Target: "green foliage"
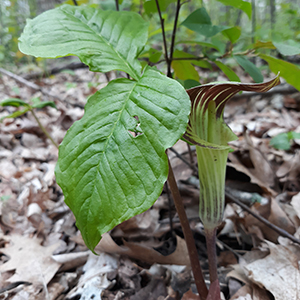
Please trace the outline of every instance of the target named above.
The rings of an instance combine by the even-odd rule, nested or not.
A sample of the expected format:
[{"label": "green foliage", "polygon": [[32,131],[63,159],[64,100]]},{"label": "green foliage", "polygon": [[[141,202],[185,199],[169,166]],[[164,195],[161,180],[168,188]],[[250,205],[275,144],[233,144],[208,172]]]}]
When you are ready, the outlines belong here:
[{"label": "green foliage", "polygon": [[155,70],[148,68],[138,82],[126,79],[118,79],[111,82],[88,100],[83,118],[71,127],[60,146],[59,157],[56,170],[57,181],[62,188],[65,196],[65,200],[75,214],[78,226],[88,247],[92,249],[97,245],[102,234],[127,219],[146,210],[153,204],[160,194],[168,173],[168,165],[165,150],[173,145],[185,131],[189,110],[189,104],[188,97],[183,88],[175,81],[167,78]]},{"label": "green foliage", "polygon": [[286,133],[281,133],[271,139],[270,144],[270,145],[279,150],[283,150],[287,151],[291,149],[293,139],[300,139],[300,133],[297,133],[293,131],[291,131]]},{"label": "green foliage", "polygon": [[204,7],[203,7],[196,10],[189,15],[181,24],[189,29],[194,31],[206,37],[211,37],[224,30],[229,28],[226,26],[222,26],[212,25],[211,19],[206,10]]},{"label": "green foliage", "polygon": [[260,70],[251,62],[245,57],[243,56],[234,56],[235,59],[242,68],[252,77],[255,82],[260,83],[258,82],[263,82],[263,76]]},{"label": "green foliage", "polygon": [[25,114],[26,112],[31,111],[34,109],[40,109],[48,106],[51,107],[56,108],[56,106],[54,102],[50,101],[41,102],[39,98],[35,98],[31,99],[32,104],[30,104],[18,98],[9,98],[0,102],[0,106],[5,107],[9,106],[18,107],[24,107],[24,109],[18,110],[8,115],[1,118],[1,121],[6,118],[15,118]]},{"label": "green foliage", "polygon": [[240,79],[239,78],[233,70],[224,64],[220,61],[216,60],[215,63],[223,72],[228,78],[231,81],[240,82]]},{"label": "green foliage", "polygon": [[259,56],[267,62],[272,72],[276,74],[280,71],[280,76],[282,76],[286,81],[297,89],[300,90],[300,83],[299,79],[300,77],[300,68],[297,66],[293,64],[280,59],[275,58],[271,56],[263,54],[259,54]]},{"label": "green foliage", "polygon": [[32,20],[28,20],[27,24],[21,37],[19,45],[20,49],[23,53],[32,55],[37,57],[54,58],[65,56],[74,55],[79,57],[83,63],[89,65],[91,71],[106,72],[113,70],[119,70],[128,73],[133,79],[139,79],[141,71],[141,66],[136,57],[141,51],[147,40],[147,34],[148,24],[138,14],[131,12],[122,12],[122,14],[112,11],[104,11],[82,6],[78,7],[63,5],[53,10],[49,10]]},{"label": "green foliage", "polygon": [[[147,23],[137,14],[125,11],[117,12],[96,10],[89,7],[75,7],[66,5],[44,13],[28,23],[20,40],[20,49],[28,54],[45,57],[57,57],[71,54],[76,55],[93,70],[105,72],[116,69],[129,73],[134,80],[124,78],[111,81],[107,86],[89,98],[85,110],[84,117],[70,128],[59,148],[59,157],[56,169],[56,178],[64,193],[66,202],[75,214],[77,224],[88,247],[93,250],[100,239],[102,234],[127,219],[148,209],[160,195],[168,173],[168,163],[165,150],[173,145],[184,133],[187,125],[190,108],[189,98],[184,89],[178,82],[163,75],[154,68],[147,67],[141,74],[141,65],[136,58],[147,41]],[[78,43],[78,36],[85,40]],[[47,33],[47,39],[40,38]]]},{"label": "green foliage", "polygon": [[[75,214],[77,224],[88,247],[93,250],[100,239],[102,234],[125,220],[148,209],[160,195],[168,173],[168,165],[165,150],[176,142],[184,133],[187,125],[190,108],[189,98],[184,89],[199,85],[199,67],[215,71],[216,65],[231,81],[241,81],[228,63],[234,61],[257,82],[263,82],[261,71],[249,60],[249,56],[258,56],[267,61],[271,70],[276,73],[280,71],[282,76],[295,87],[300,88],[299,84],[293,76],[299,71],[298,67],[270,56],[268,51],[275,48],[286,54],[295,53],[298,44],[291,42],[285,45],[280,39],[272,42],[269,40],[256,42],[253,47],[249,47],[251,35],[243,34],[244,26],[239,27],[230,20],[212,20],[204,6],[196,9],[186,4],[181,7],[182,14],[179,18],[178,36],[182,42],[177,43],[173,53],[172,67],[175,77],[180,83],[163,75],[154,67],[145,66],[161,63],[164,59],[161,33],[155,0],[141,1],[123,1],[122,5],[132,11],[112,11],[115,4],[111,1],[103,1],[99,4],[103,10],[87,5],[63,5],[45,12],[34,19],[28,21],[20,40],[19,47],[22,52],[36,57],[53,58],[74,55],[96,72],[122,71],[128,74],[128,78],[115,79],[88,99],[83,118],[71,126],[60,147],[56,173],[57,182],[62,187],[66,202]],[[211,138],[202,145],[216,144],[217,139],[221,140],[224,153],[220,159],[225,165],[228,150],[227,139],[234,137],[220,119],[221,112],[217,111],[218,124],[214,124],[215,116],[205,119],[211,126],[207,135]],[[172,0],[165,1],[161,0],[160,3],[165,25],[166,43],[170,43],[173,29],[176,1]],[[241,10],[247,21],[251,16],[251,3],[240,0],[218,1],[233,8]],[[214,111],[213,104],[209,104],[209,112]],[[223,102],[217,107],[220,111],[224,107]]]},{"label": "green foliage", "polygon": [[246,13],[249,19],[251,19],[252,13],[252,5],[248,2],[241,0],[218,0],[216,1],[220,2],[225,5],[232,6],[236,8],[240,9]]}]

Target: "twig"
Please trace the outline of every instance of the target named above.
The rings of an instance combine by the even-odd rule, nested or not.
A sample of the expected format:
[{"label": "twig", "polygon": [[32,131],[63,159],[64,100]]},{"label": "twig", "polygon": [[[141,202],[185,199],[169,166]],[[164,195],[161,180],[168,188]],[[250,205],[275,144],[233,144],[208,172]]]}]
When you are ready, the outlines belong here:
[{"label": "twig", "polygon": [[165,187],[167,194],[168,199],[169,211],[169,220],[170,230],[173,237],[174,230],[173,225],[172,213],[171,210],[172,202],[171,200],[169,188],[167,182],[165,182]]},{"label": "twig", "polygon": [[180,221],[184,235],[188,250],[192,269],[194,276],[196,286],[201,300],[205,300],[207,296],[208,292],[203,276],[202,270],[199,261],[197,250],[195,244],[194,238],[188,221],[183,203],[178,189],[172,168],[169,160],[168,159],[169,167],[168,181],[173,198]]},{"label": "twig", "polygon": [[116,11],[119,11],[119,0],[115,0],[116,7]]},{"label": "twig", "polygon": [[[167,45],[165,32],[164,23],[164,19],[162,17],[160,7],[158,1],[159,0],[155,0],[159,16],[162,30],[163,42],[164,46],[164,50],[165,60],[167,64],[169,70],[169,65],[172,63],[169,61],[168,54]],[[168,73],[167,75],[168,77],[172,77],[171,74]]]},{"label": "twig", "polygon": [[77,6],[78,6],[77,0],[73,0],[74,5]]},{"label": "twig", "polygon": [[39,126],[43,132],[49,139],[52,143],[58,150],[59,147],[57,143],[56,143],[46,129],[41,123],[40,121],[33,110],[30,110],[33,115],[33,116],[37,122]]},{"label": "twig", "polygon": [[19,82],[35,90],[39,91],[44,94],[53,98],[55,98],[59,100],[61,102],[63,102],[63,100],[59,97],[50,93],[41,87],[36,84],[29,81],[13,73],[2,68],[0,68],[0,73],[1,73],[14,79],[14,80]]},{"label": "twig", "polygon": [[172,147],[168,149],[170,150],[181,160],[187,165],[194,171],[197,173],[198,173],[198,171],[197,167],[188,162],[184,157],[180,154]]},{"label": "twig", "polygon": [[293,236],[283,229],[282,229],[270,222],[266,219],[254,212],[247,206],[240,201],[230,193],[230,190],[227,186],[226,188],[225,195],[233,202],[240,206],[242,209],[246,211],[254,217],[263,223],[270,228],[278,233],[278,234],[287,238],[298,244],[300,244],[300,240]]},{"label": "twig", "polygon": [[170,51],[168,67],[168,77],[171,77],[171,64],[173,57],[174,48],[175,42],[176,34],[178,19],[180,8],[181,7],[180,0],[177,0],[177,3],[175,16],[173,29],[171,42]]}]

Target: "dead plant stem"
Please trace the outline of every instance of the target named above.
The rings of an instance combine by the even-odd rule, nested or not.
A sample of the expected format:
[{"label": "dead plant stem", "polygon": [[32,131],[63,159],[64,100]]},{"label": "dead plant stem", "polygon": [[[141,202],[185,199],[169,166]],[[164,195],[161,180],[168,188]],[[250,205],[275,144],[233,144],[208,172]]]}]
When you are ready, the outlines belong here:
[{"label": "dead plant stem", "polygon": [[202,271],[200,264],[196,247],[194,239],[185,210],[178,188],[174,175],[171,165],[168,159],[169,167],[168,182],[176,209],[179,217],[185,239],[187,246],[188,251],[192,269],[195,281],[196,286],[199,294],[200,300],[204,300],[207,298],[208,292],[204,279]]}]

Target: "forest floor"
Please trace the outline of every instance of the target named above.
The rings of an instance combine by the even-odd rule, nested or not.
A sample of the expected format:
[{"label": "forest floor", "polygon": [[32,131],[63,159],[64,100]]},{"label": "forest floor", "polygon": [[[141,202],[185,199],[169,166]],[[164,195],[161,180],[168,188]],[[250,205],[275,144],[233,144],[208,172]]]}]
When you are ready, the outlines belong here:
[{"label": "forest floor", "polygon": [[[74,299],[128,299],[133,300],[198,299],[190,268],[187,251],[179,221],[172,201],[165,190],[150,210],[121,224],[103,236],[95,251],[101,255],[97,256],[87,249],[75,224],[74,216],[64,202],[62,191],[55,181],[54,170],[59,151],[42,132],[32,114],[28,112],[23,116],[13,119],[4,119],[0,127],[0,299],[32,299],[37,300]],[[300,300],[300,273],[299,269],[300,253],[300,202],[300,140],[291,140],[290,150],[277,150],[270,145],[271,138],[283,132],[300,131],[300,93],[289,94],[269,93],[262,95],[239,95],[230,101],[226,108],[224,118],[240,139],[231,144],[234,150],[229,156],[226,181],[227,193],[224,221],[218,233],[217,245],[220,283],[224,299],[255,300]],[[37,96],[43,101],[55,101],[58,110],[49,107],[36,111],[36,115],[58,145],[72,123],[83,116],[86,98],[107,84],[107,75],[90,73],[86,68],[73,71],[66,71],[45,79],[35,80],[40,90],[30,87],[7,75],[0,75],[0,101],[12,97],[28,101]],[[203,229],[198,216],[198,183],[195,171],[186,164],[184,159],[196,167],[195,151],[180,140],[168,153],[175,173],[194,235],[205,277],[209,285],[207,257]],[[256,218],[260,216],[280,228],[280,234]],[[0,118],[13,112],[16,108],[4,107],[0,112]],[[116,75],[112,72],[108,76],[111,80]],[[244,204],[242,209],[238,202]]]}]

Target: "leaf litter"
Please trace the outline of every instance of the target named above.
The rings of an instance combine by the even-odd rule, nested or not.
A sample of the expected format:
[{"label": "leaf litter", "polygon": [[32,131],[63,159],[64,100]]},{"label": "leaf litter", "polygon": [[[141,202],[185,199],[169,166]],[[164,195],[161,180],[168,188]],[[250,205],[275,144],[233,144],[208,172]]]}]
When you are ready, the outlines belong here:
[{"label": "leaf litter", "polygon": [[[29,113],[16,119],[6,119],[0,125],[0,294],[0,299],[146,299],[198,299],[190,269],[187,251],[178,219],[172,200],[168,198],[166,188],[150,210],[121,224],[105,235],[95,250],[100,256],[93,255],[86,247],[75,225],[74,217],[66,205],[61,190],[55,181],[54,170],[58,154],[57,150],[43,134],[33,117]],[[297,238],[300,237],[300,195],[299,140],[294,140],[289,151],[277,150],[270,146],[270,139],[280,133],[293,131],[300,132],[300,108],[297,104],[299,93],[291,95],[237,97],[227,104],[225,119],[239,137],[238,141],[232,143],[233,152],[229,156],[227,175],[227,187],[238,194],[238,198],[248,206],[251,211],[263,217]],[[284,238],[228,199],[226,206],[224,222],[218,237],[219,276],[224,299],[255,300],[292,300],[300,298],[299,245]],[[36,112],[40,120],[57,143],[61,142],[68,128],[83,115],[83,108],[88,96],[107,84],[107,77],[115,78],[117,74],[94,74],[85,69],[80,69],[71,74],[63,73],[36,81],[49,95],[19,84],[7,76],[0,77],[0,101],[10,97],[21,98],[26,101],[38,96],[44,101],[55,101],[59,110],[48,108]],[[208,269],[203,228],[198,217],[198,190],[195,170],[186,165],[187,161],[195,167],[195,151],[179,140],[169,155],[191,224],[204,273],[208,280]],[[13,112],[14,108],[4,108],[0,113],[0,118]],[[212,286],[210,297],[214,299]]]}]

